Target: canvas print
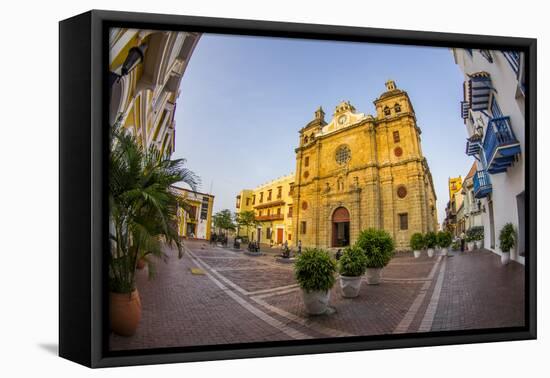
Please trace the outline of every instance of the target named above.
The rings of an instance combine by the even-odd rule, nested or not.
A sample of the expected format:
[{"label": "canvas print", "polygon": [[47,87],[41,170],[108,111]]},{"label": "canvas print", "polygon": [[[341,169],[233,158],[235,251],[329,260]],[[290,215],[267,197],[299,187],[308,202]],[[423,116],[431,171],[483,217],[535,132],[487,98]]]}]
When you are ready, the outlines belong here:
[{"label": "canvas print", "polygon": [[112,352],[288,341],[495,329],[525,326],[525,262],[530,256],[526,247],[525,140],[525,57],[518,51],[436,47],[214,34],[178,31],[111,28],[109,34],[109,211],[108,292],[109,300],[108,349]]}]

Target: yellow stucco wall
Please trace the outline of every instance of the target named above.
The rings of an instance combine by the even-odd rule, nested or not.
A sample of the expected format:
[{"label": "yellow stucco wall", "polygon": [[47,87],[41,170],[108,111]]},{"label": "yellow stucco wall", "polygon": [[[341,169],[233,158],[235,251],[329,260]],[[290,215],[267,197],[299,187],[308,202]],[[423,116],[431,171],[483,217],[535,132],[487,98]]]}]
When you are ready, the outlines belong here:
[{"label": "yellow stucco wall", "polygon": [[[294,181],[294,174],[290,174],[261,185],[251,190],[250,189],[241,191],[237,197],[236,210],[238,212],[253,210],[259,223],[258,227],[248,230],[243,230],[242,234],[248,233],[248,236],[253,240],[257,240],[258,236],[258,228],[261,243],[278,245],[279,240],[283,242],[287,241],[289,245],[293,245],[294,240],[292,226],[292,201],[291,188]],[[269,228],[272,231],[269,239],[267,233]],[[278,229],[283,229],[282,234],[278,234]],[[271,190],[271,199],[268,197]]]}]

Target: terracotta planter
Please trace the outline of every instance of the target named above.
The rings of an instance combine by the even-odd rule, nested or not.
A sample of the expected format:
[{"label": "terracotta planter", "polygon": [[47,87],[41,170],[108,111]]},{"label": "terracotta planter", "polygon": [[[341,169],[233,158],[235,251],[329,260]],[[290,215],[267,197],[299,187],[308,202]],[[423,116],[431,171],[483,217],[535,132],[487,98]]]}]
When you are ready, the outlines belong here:
[{"label": "terracotta planter", "polygon": [[369,285],[377,285],[380,283],[381,275],[382,268],[368,268],[367,267],[365,277],[366,275],[366,280]]},{"label": "terracotta planter", "polygon": [[115,333],[122,336],[131,336],[135,334],[141,318],[141,304],[139,294],[136,288],[132,293],[110,293],[110,320],[111,330]]},{"label": "terracotta planter", "polygon": [[328,307],[328,303],[330,298],[330,291],[312,291],[308,292],[302,289],[303,298],[305,307],[307,313],[311,315],[319,315],[325,313]]},{"label": "terracotta planter", "polygon": [[357,297],[359,293],[361,285],[362,276],[344,276],[340,275],[340,279],[341,291],[343,297],[350,298]]},{"label": "terracotta planter", "polygon": [[420,258],[421,255],[421,251],[419,250],[414,250],[413,253],[414,253],[414,257],[416,258]]},{"label": "terracotta planter", "polygon": [[137,269],[140,270],[144,269],[146,265],[146,263],[144,259],[140,258],[139,260],[138,258],[137,265]]}]

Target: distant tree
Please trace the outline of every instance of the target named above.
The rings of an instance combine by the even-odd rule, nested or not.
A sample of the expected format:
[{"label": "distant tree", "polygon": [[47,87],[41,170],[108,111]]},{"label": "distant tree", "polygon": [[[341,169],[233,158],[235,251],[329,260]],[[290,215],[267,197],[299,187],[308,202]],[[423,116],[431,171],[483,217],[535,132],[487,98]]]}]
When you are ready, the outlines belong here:
[{"label": "distant tree", "polygon": [[226,232],[229,230],[235,230],[235,224],[234,224],[231,212],[229,209],[224,209],[214,214],[213,219],[214,227],[224,231]]},{"label": "distant tree", "polygon": [[255,214],[253,210],[247,210],[249,211],[245,211],[238,213],[235,214],[235,221],[238,227],[237,235],[239,235],[240,228],[243,227],[246,229],[246,234],[248,238],[249,234],[249,228],[255,226],[259,223],[258,222],[255,218]]}]

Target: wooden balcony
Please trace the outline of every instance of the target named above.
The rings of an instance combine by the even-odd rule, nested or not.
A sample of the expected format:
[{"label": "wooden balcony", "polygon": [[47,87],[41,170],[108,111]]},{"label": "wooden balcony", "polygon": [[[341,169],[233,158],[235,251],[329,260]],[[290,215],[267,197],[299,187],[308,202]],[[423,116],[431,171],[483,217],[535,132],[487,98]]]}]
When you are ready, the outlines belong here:
[{"label": "wooden balcony", "polygon": [[282,214],[271,214],[269,215],[255,216],[255,219],[258,221],[269,221],[280,220],[284,220],[284,215]]}]

